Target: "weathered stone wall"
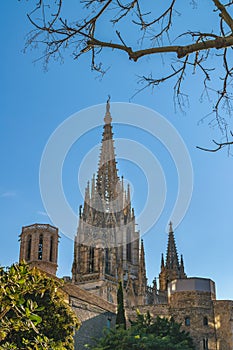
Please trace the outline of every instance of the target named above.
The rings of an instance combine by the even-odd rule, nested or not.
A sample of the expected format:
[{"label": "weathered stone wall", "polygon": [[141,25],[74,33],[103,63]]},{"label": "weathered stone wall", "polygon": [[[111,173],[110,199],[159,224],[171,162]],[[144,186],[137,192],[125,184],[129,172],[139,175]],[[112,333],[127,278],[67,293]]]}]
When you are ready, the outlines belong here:
[{"label": "weathered stone wall", "polygon": [[85,302],[72,298],[71,303],[72,301],[72,307],[82,324],[81,325],[80,329],[76,332],[75,337],[75,349],[82,350],[86,350],[85,344],[93,344],[96,339],[100,338],[103,334],[104,329],[113,327],[115,324],[115,314]]},{"label": "weathered stone wall", "polygon": [[86,350],[85,344],[89,344],[93,343],[94,339],[101,337],[105,328],[113,327],[115,324],[115,318],[116,306],[99,297],[98,297],[91,293],[82,289],[78,286],[74,284],[70,283],[66,283],[62,289],[65,293],[67,297],[67,301],[72,307],[82,324],[80,328],[75,335],[75,349],[82,350]]},{"label": "weathered stone wall", "polygon": [[220,350],[232,350],[233,348],[233,301],[216,300],[213,304],[214,306],[215,326],[216,330],[217,342],[217,349]]},{"label": "weathered stone wall", "polygon": [[[216,332],[216,324],[215,319],[214,306],[211,293],[203,292],[196,292],[191,291],[187,292],[182,292],[174,293],[170,299],[168,304],[160,304],[148,306],[136,307],[142,313],[150,312],[153,317],[159,316],[168,318],[173,317],[177,322],[182,324],[182,329],[189,332],[194,341],[197,350],[204,350],[204,343],[208,346],[208,350],[217,350],[217,340],[226,342],[227,344],[225,348],[220,347],[219,350],[233,350],[229,342],[229,336],[223,334],[223,328],[221,334]],[[127,309],[127,317],[133,320],[136,316],[136,308]],[[225,313],[224,318],[229,319],[229,312]],[[221,339],[216,339],[221,336]]]}]

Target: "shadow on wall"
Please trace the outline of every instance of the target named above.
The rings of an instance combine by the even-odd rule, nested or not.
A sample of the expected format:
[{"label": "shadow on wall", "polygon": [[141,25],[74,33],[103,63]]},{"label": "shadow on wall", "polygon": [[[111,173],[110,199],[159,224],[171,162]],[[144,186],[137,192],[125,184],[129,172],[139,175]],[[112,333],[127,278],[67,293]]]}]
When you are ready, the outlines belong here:
[{"label": "shadow on wall", "polygon": [[105,312],[97,316],[82,322],[80,329],[76,332],[75,337],[75,350],[86,350],[85,344],[92,344],[96,341],[94,340],[100,338],[103,334],[103,330],[106,328],[111,328],[115,326],[116,316],[114,313],[109,312]]}]

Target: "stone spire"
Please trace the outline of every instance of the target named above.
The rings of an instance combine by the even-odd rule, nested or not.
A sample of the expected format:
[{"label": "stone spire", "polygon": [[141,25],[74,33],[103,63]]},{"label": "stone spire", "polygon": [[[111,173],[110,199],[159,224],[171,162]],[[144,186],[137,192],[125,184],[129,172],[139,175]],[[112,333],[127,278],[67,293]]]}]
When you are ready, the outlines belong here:
[{"label": "stone spire", "polygon": [[169,225],[169,236],[167,249],[166,260],[166,268],[169,269],[179,269],[179,263],[177,251],[174,235],[173,229],[172,226],[172,222],[170,222]]},{"label": "stone spire", "polygon": [[163,269],[165,267],[164,262],[164,256],[162,252],[161,259],[161,269]]},{"label": "stone spire", "polygon": [[142,306],[145,302],[146,293],[147,283],[146,270],[145,261],[145,257],[144,244],[142,239],[141,241],[140,254],[139,264],[139,268],[138,291],[139,298],[137,299]]},{"label": "stone spire", "polygon": [[120,180],[118,173],[113,136],[112,125],[112,119],[110,111],[110,102],[108,98],[106,107],[98,167],[97,172],[87,184],[83,208],[80,208],[78,229],[75,240],[74,253],[74,259],[72,271],[72,278],[73,282],[90,291],[110,301],[116,302],[118,279],[122,280],[125,292],[130,291],[128,298],[128,303],[133,305],[138,297],[143,303],[146,299],[146,274],[143,242],[140,250],[140,235],[136,228],[135,218],[133,208],[131,208],[130,187],[125,186],[123,176]]},{"label": "stone spire", "polygon": [[181,276],[185,275],[184,268],[183,256],[181,253],[180,266],[180,275],[182,279],[183,277]]},{"label": "stone spire", "polygon": [[144,275],[145,277],[146,273],[145,262],[145,258],[144,243],[142,238],[141,240],[140,255],[140,270],[143,276]]},{"label": "stone spire", "polygon": [[108,207],[110,202],[116,199],[118,195],[117,191],[118,187],[119,178],[117,172],[114,142],[111,122],[112,120],[110,112],[110,104],[108,99],[106,106],[106,111],[104,119],[105,125],[104,123],[104,128],[102,136],[101,152],[100,153],[99,163],[96,182],[97,187],[97,191],[99,195],[105,202]]},{"label": "stone spire", "polygon": [[159,277],[160,289],[159,287],[160,293],[160,294],[164,292],[164,293],[167,292],[168,283],[175,279],[187,278],[184,269],[183,257],[181,255],[181,262],[179,262],[179,260],[176,246],[174,234],[172,226],[172,224],[170,221],[169,226],[168,244],[167,247],[166,260],[164,264],[164,259],[162,254],[161,265],[161,271]]}]

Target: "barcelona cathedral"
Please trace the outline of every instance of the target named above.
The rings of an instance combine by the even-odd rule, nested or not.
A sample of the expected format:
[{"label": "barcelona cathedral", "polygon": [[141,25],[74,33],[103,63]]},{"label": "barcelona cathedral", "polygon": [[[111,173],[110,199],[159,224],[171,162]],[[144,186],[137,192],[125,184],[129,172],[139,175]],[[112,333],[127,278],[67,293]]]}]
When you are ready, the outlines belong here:
[{"label": "barcelona cathedral", "polygon": [[[85,345],[94,337],[100,336],[104,327],[110,327],[114,325],[116,309],[118,283],[122,280],[127,319],[133,319],[136,314],[136,309],[143,313],[149,311],[152,316],[172,317],[178,322],[182,324],[182,328],[190,333],[198,350],[233,350],[233,301],[227,300],[216,300],[215,284],[210,278],[188,277],[185,272],[183,257],[178,255],[172,223],[169,224],[168,243],[165,259],[162,253],[158,287],[155,278],[152,282],[152,286],[148,286],[146,272],[144,244],[136,227],[136,219],[131,202],[130,187],[125,185],[123,177],[119,178],[116,159],[110,111],[110,105],[108,100],[106,107],[98,169],[96,174],[87,183],[84,202],[79,209],[79,221],[74,244],[74,252],[71,277],[64,277],[65,283],[63,289],[66,299],[81,320],[82,325],[75,337],[75,345],[77,349],[85,349]],[[20,261],[24,260],[56,278],[59,234],[57,228],[47,224],[34,224],[23,227],[20,236]]]}]

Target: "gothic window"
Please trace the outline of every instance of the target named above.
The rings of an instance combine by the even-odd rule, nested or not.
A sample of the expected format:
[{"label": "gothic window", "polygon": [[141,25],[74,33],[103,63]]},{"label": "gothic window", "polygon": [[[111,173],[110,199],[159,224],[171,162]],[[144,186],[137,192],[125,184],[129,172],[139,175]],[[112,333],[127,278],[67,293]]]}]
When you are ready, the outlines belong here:
[{"label": "gothic window", "polygon": [[94,247],[90,247],[89,250],[89,271],[90,273],[94,272]]},{"label": "gothic window", "polygon": [[29,235],[27,245],[26,260],[29,261],[31,257],[31,244],[32,240],[31,235]]},{"label": "gothic window", "polygon": [[208,326],[208,319],[209,318],[205,317],[203,319],[203,324],[204,326]]},{"label": "gothic window", "polygon": [[127,261],[131,262],[132,258],[132,252],[131,241],[131,237],[129,229],[127,232],[127,238],[126,253],[126,257]]},{"label": "gothic window", "polygon": [[205,338],[203,340],[203,350],[208,350],[208,340],[209,339]]},{"label": "gothic window", "polygon": [[106,274],[110,274],[110,259],[109,248],[106,248],[105,251],[105,272]]},{"label": "gothic window", "polygon": [[185,326],[190,326],[190,317],[186,316],[188,317],[185,317]]},{"label": "gothic window", "polygon": [[50,262],[54,261],[53,260],[53,237],[51,237],[50,240]]},{"label": "gothic window", "polygon": [[42,260],[43,252],[43,236],[42,233],[39,237],[38,253],[38,260]]}]

